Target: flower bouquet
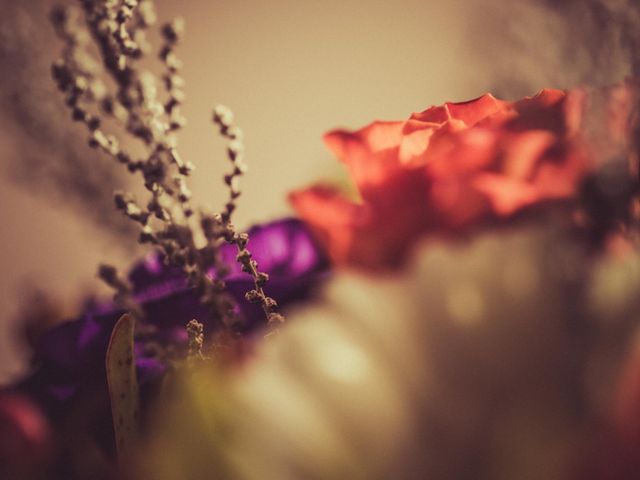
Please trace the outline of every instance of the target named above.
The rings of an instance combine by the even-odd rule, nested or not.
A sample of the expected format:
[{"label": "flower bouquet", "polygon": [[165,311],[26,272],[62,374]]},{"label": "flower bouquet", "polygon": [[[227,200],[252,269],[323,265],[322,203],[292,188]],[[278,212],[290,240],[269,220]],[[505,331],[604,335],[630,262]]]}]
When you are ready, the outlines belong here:
[{"label": "flower bouquet", "polygon": [[194,205],[188,183],[194,166],[180,155],[176,137],[185,122],[180,109],[185,95],[178,52],[184,24],[179,18],[160,27],[159,77],[146,70],[150,34],[156,18],[151,0],[82,0],[76,8],[55,8],[50,17],[64,49],[51,71],[73,119],[85,127],[90,145],[143,181],[146,199],[127,191],[114,192],[115,207],[130,219],[149,252],[124,275],[107,263],[98,267],[99,275],[114,291],[113,300],[90,301],[78,316],[42,331],[33,340],[33,364],[29,374],[0,390],[0,477],[12,479],[345,479],[374,478],[619,480],[636,478],[640,469],[640,134],[640,80],[632,77],[611,86],[544,91],[512,102],[487,94],[469,101],[432,106],[401,121],[376,121],[356,131],[334,130],[324,136],[327,147],[345,165],[355,189],[350,192],[327,183],[296,189],[289,198],[297,216],[260,224],[242,233],[232,224],[246,168],[241,133],[229,108],[216,106],[211,119],[226,144],[229,171],[222,180],[229,195],[217,213]]}]

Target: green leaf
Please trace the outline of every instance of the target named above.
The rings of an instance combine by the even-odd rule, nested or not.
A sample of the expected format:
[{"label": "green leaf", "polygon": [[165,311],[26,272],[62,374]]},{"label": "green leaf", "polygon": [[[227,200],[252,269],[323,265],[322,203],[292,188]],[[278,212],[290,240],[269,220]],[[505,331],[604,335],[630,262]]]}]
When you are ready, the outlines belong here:
[{"label": "green leaf", "polygon": [[119,458],[122,458],[130,454],[138,436],[139,400],[138,382],[136,376],[134,350],[134,338],[135,318],[129,314],[124,314],[117,322],[112,332],[106,356],[106,368],[108,385],[110,397],[116,444]]}]

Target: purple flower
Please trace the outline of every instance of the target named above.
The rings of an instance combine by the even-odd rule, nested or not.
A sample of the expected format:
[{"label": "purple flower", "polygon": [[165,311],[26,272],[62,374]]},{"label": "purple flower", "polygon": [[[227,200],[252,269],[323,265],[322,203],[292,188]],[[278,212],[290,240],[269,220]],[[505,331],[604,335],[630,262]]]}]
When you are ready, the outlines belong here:
[{"label": "purple flower", "polygon": [[[248,246],[261,270],[269,274],[269,280],[265,288],[266,293],[278,301],[283,306],[305,299],[313,287],[328,268],[326,257],[321,253],[304,224],[299,220],[290,218],[251,228],[248,233],[250,238]],[[205,308],[194,301],[194,294],[179,269],[164,266],[161,255],[152,254],[134,268],[129,275],[135,298],[144,305],[146,315],[156,325],[165,329],[165,334],[170,334],[172,329],[177,329],[181,332],[173,335],[184,335],[184,325],[194,317],[205,324],[205,332],[210,320]],[[266,321],[259,306],[250,303],[244,298],[245,293],[254,287],[252,277],[243,271],[235,259],[237,252],[235,245],[225,244],[221,250],[222,261],[231,269],[225,278],[228,291],[237,303],[239,312],[248,331]]]},{"label": "purple flower", "polygon": [[[106,351],[113,326],[123,311],[112,303],[92,303],[88,304],[82,316],[53,328],[41,337],[34,351],[35,371],[16,388],[36,400],[55,425],[68,429],[79,420],[87,434],[102,444],[107,451],[112,451],[112,430],[104,364]],[[193,288],[189,287],[184,275],[178,269],[165,266],[159,254],[152,254],[133,268],[129,275],[134,297],[142,306],[151,331],[142,338],[136,340],[136,365],[143,401],[152,394],[169,366],[154,351],[170,348],[174,351],[184,349],[187,339],[185,326],[188,321],[195,318],[204,324],[205,335],[213,333],[216,324],[205,307],[201,305]],[[328,263],[302,222],[296,219],[285,219],[249,229],[249,248],[261,271],[268,273],[270,278],[264,291],[285,307],[308,298],[319,281],[328,274]],[[263,312],[244,298],[244,294],[253,287],[253,279],[241,270],[235,259],[235,245],[225,245],[222,249],[222,259],[230,266],[230,274],[225,278],[229,294],[236,300],[245,333],[250,333],[266,323]]]}]

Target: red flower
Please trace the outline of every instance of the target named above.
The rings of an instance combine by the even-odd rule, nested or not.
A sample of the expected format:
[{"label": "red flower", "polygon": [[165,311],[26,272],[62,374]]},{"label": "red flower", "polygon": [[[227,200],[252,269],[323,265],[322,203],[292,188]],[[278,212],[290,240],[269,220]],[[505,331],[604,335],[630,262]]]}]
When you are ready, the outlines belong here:
[{"label": "red flower", "polygon": [[20,394],[0,392],[0,478],[29,478],[43,466],[52,449],[50,426],[40,409],[28,398]]},{"label": "red flower", "polygon": [[[290,198],[299,215],[309,224],[327,248],[336,263],[372,268],[385,268],[398,265],[417,238],[425,234],[455,233],[509,218],[525,208],[551,200],[567,199],[574,196],[582,178],[594,165],[592,151],[583,139],[583,112],[589,107],[587,91],[543,90],[535,96],[512,102],[499,100],[488,94],[465,103],[448,103],[414,114],[407,121],[389,122],[377,121],[358,131],[335,130],[325,135],[324,139],[328,147],[347,167],[361,197],[360,201],[350,200],[332,186],[320,185],[292,193]],[[620,116],[613,115],[606,123],[617,131],[616,139],[624,137]],[[612,91],[608,96],[620,98],[620,92]]]}]

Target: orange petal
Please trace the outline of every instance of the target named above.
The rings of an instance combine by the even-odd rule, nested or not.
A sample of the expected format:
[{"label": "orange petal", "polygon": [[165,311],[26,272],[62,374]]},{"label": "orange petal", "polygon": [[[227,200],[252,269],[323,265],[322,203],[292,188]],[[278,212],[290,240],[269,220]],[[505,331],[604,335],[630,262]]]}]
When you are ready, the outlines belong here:
[{"label": "orange petal", "polygon": [[517,110],[522,111],[532,107],[539,108],[547,108],[556,105],[566,97],[566,91],[555,89],[543,89],[533,96],[529,96],[517,101],[513,105]]},{"label": "orange petal", "polygon": [[491,166],[497,162],[497,143],[499,139],[498,133],[489,129],[475,128],[459,132],[449,132],[443,129],[435,133],[432,138],[430,147],[427,153],[426,166],[430,176],[437,178],[465,175]]},{"label": "orange petal", "polygon": [[458,103],[446,103],[453,118],[463,121],[466,125],[471,126],[488,117],[506,108],[510,103],[497,99],[492,94],[486,94],[482,96],[470,101]]},{"label": "orange petal", "polygon": [[422,112],[413,114],[410,119],[428,122],[443,123],[450,120],[460,120],[467,126],[472,126],[481,120],[507,107],[510,103],[496,99],[492,94],[486,94],[470,101],[455,103],[448,102],[442,106],[432,107]]},{"label": "orange petal", "polygon": [[506,177],[502,175],[490,173],[483,173],[475,177],[472,182],[472,186],[478,191],[484,194],[491,204],[494,213],[500,217],[507,217],[523,207],[533,204],[539,197],[537,189],[529,183],[522,181]]},{"label": "orange petal", "polygon": [[415,165],[420,163],[423,158],[426,151],[429,146],[431,137],[439,126],[429,123],[417,122],[410,119],[405,127],[398,154],[400,163],[404,165]]},{"label": "orange petal", "polygon": [[501,149],[502,163],[501,170],[506,176],[516,180],[527,180],[531,177],[537,164],[543,156],[546,150],[552,146],[557,137],[548,131],[532,130],[508,136],[502,143]]},{"label": "orange petal", "polygon": [[545,130],[549,130],[559,134],[565,134],[568,129],[567,121],[565,113],[564,103],[567,97],[565,91],[550,89],[544,89],[534,96],[525,98],[514,103],[513,106],[519,115],[509,122],[508,127],[511,130],[522,131],[534,129]]},{"label": "orange petal", "polygon": [[307,223],[335,263],[345,263],[349,257],[354,242],[356,222],[364,220],[361,215],[361,207],[348,200],[334,187],[322,185],[317,185],[309,188],[289,193],[289,199],[300,218]]},{"label": "orange petal", "polygon": [[329,149],[344,163],[348,166],[351,176],[364,198],[368,192],[382,185],[389,174],[399,168],[398,152],[404,122],[375,122],[357,132],[351,132],[343,130],[336,130],[328,133],[324,136],[324,140]]}]

